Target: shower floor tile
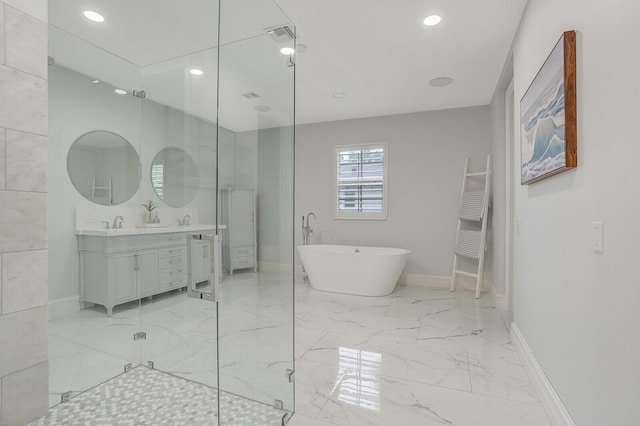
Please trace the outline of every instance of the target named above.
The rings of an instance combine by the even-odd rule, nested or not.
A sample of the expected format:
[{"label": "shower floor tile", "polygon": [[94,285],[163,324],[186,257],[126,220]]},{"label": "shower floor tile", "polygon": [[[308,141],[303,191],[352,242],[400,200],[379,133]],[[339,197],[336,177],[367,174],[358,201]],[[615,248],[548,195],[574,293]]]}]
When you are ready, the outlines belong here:
[{"label": "shower floor tile", "polygon": [[[57,425],[84,425],[89,424],[102,425],[158,425],[162,424],[181,425],[217,425],[217,390],[209,387],[155,370],[140,366],[91,389],[64,403],[51,408],[48,414],[30,425],[34,426]],[[269,406],[228,393],[221,392],[221,424],[241,426],[268,425],[281,425],[285,411],[275,409]]]}]

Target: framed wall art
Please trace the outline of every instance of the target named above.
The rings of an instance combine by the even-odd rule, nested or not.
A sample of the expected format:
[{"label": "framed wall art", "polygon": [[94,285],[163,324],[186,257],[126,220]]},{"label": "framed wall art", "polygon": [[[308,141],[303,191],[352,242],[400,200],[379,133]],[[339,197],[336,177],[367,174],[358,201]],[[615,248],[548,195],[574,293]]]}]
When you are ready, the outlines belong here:
[{"label": "framed wall art", "polygon": [[536,182],[570,169],[577,167],[576,83],[576,42],[575,31],[566,31],[554,47],[521,100],[520,107],[521,163],[521,184],[526,185]]}]

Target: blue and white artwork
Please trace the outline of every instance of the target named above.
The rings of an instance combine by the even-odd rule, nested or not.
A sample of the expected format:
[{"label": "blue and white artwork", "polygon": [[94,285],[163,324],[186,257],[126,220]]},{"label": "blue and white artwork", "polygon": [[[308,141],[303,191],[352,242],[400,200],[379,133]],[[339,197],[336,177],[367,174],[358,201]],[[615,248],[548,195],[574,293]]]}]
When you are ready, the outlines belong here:
[{"label": "blue and white artwork", "polygon": [[521,183],[526,184],[566,167],[565,87],[564,52],[563,38],[561,38],[525,94],[521,101]]}]

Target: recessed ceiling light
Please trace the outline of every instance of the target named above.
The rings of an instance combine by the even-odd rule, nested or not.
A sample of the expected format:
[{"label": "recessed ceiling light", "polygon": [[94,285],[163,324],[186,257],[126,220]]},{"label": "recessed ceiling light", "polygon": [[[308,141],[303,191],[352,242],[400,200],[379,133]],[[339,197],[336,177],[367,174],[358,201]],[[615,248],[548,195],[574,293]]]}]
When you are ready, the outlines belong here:
[{"label": "recessed ceiling light", "polygon": [[189,72],[193,75],[198,76],[200,76],[204,74],[204,73],[201,69],[193,68],[192,70],[191,68]]},{"label": "recessed ceiling light", "polygon": [[88,10],[83,12],[84,16],[88,19],[94,22],[101,23],[105,20],[103,16],[95,11]]},{"label": "recessed ceiling light", "polygon": [[441,17],[437,15],[431,15],[424,19],[424,25],[428,26],[432,26],[436,25],[441,22]]},{"label": "recessed ceiling light", "polygon": [[295,49],[294,49],[290,47],[283,47],[285,48],[281,48],[280,51],[283,55],[292,55],[295,53]]},{"label": "recessed ceiling light", "polygon": [[345,93],[339,92],[335,92],[337,93],[333,93],[332,97],[340,99],[345,97],[346,95]]},{"label": "recessed ceiling light", "polygon": [[100,80],[96,79],[91,81],[92,84],[96,84],[100,83]]},{"label": "recessed ceiling light", "polygon": [[128,93],[124,90],[120,89],[115,89],[114,92],[118,94],[123,95],[127,94]]},{"label": "recessed ceiling light", "polygon": [[453,83],[453,79],[449,77],[439,77],[433,79],[429,81],[429,85],[433,87],[444,87],[449,85]]},{"label": "recessed ceiling light", "polygon": [[266,105],[257,105],[253,107],[255,108],[254,109],[261,112],[266,112],[271,111],[272,108],[270,106]]}]

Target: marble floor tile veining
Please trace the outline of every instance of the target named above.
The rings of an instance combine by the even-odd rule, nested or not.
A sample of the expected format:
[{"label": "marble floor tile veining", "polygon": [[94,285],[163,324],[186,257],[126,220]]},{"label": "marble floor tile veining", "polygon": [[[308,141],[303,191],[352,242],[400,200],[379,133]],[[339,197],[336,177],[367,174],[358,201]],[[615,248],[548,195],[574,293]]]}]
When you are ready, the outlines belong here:
[{"label": "marble floor tile veining", "polygon": [[510,315],[497,309],[488,293],[476,300],[472,292],[435,289],[413,286],[399,286],[390,296],[370,298],[318,292],[300,282],[296,287],[296,356],[297,360],[296,411],[292,425],[338,425],[361,426],[384,425],[549,426],[549,421],[511,341],[509,329]]}]

